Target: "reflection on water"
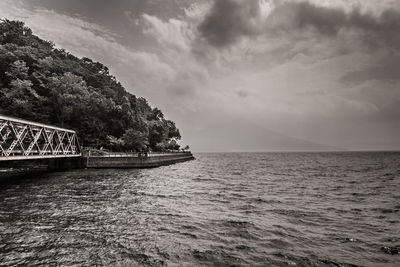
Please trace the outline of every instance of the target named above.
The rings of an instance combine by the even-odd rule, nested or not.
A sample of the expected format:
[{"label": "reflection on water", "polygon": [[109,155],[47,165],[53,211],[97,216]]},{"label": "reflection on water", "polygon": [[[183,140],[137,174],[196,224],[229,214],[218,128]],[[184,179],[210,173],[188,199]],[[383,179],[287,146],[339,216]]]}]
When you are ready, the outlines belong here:
[{"label": "reflection on water", "polygon": [[345,266],[349,264],[368,266],[395,266],[400,260],[398,252],[400,244],[400,153],[256,153],[252,154],[201,154],[195,155],[198,160],[154,169],[134,170],[83,170],[46,174],[38,174],[28,178],[2,181],[0,185],[0,265],[54,265],[191,266],[196,265],[233,266],[286,266],[290,265],[307,266]]}]

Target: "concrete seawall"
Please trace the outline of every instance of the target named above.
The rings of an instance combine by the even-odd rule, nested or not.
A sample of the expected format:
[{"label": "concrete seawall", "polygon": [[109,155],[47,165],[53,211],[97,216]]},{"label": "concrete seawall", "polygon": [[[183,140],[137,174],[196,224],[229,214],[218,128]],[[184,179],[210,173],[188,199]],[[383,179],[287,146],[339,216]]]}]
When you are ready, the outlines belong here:
[{"label": "concrete seawall", "polygon": [[17,160],[0,162],[0,179],[12,176],[21,175],[26,175],[38,172],[55,171],[60,171],[76,169],[93,168],[150,168],[173,164],[187,161],[195,159],[189,151],[185,153],[174,153],[152,154],[147,157],[140,157],[131,155],[115,156],[98,156],[67,158],[50,159],[30,160]]},{"label": "concrete seawall", "polygon": [[82,167],[85,168],[149,168],[172,164],[187,161],[194,159],[193,155],[189,152],[185,153],[173,153],[161,155],[153,155],[146,157],[142,157],[122,156],[118,157],[98,156],[82,157]]}]

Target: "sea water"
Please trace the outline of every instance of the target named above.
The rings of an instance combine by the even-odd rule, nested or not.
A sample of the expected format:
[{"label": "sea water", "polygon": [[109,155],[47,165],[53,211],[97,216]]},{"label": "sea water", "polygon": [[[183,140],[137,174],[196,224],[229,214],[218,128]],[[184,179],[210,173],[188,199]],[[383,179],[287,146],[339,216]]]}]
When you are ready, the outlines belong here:
[{"label": "sea water", "polygon": [[120,266],[370,266],[400,266],[400,152],[347,152],[343,153],[230,153],[194,154],[197,160],[153,169],[76,170],[72,171],[31,175],[23,178],[14,178],[0,181],[0,265]]}]

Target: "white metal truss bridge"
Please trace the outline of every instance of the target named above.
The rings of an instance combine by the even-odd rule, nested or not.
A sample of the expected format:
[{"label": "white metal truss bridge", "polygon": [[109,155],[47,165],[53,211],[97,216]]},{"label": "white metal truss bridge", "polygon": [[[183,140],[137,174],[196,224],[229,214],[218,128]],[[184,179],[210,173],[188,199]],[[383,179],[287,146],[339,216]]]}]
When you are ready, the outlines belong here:
[{"label": "white metal truss bridge", "polygon": [[81,152],[77,136],[75,131],[51,126],[19,119],[13,118],[6,116],[0,115],[0,161],[15,160],[43,159],[54,158],[81,157]]}]

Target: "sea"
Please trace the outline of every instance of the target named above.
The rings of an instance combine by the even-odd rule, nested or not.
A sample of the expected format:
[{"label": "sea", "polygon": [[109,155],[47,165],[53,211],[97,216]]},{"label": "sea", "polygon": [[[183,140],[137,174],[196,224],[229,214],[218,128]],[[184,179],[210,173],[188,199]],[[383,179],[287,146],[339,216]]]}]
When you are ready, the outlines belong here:
[{"label": "sea", "polygon": [[22,177],[7,178],[0,181],[0,266],[372,266],[400,266],[400,152],[293,152],[278,153],[195,153],[196,160],[152,169],[115,169],[75,170],[64,172],[30,174]]}]

